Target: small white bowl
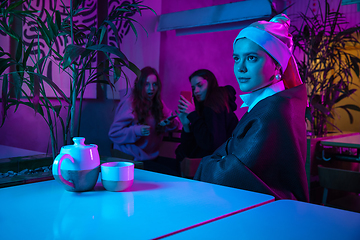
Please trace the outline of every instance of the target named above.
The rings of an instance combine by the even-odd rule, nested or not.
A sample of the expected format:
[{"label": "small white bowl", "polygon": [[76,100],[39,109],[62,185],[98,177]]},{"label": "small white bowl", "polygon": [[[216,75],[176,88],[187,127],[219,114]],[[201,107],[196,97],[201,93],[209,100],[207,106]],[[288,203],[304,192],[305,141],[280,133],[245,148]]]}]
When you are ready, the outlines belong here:
[{"label": "small white bowl", "polygon": [[109,162],[101,164],[101,177],[102,183],[105,189],[109,191],[115,191],[113,192],[123,191],[127,189],[132,186],[134,177],[134,164],[129,162]]}]

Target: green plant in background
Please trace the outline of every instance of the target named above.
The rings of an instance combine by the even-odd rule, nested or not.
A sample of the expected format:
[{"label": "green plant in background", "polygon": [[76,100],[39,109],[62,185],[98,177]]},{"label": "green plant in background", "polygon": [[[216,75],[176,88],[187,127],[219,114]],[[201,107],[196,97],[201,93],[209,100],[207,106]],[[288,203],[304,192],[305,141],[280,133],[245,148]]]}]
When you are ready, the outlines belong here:
[{"label": "green plant in background", "polygon": [[[309,105],[306,113],[306,117],[311,123],[314,135],[321,135],[327,133],[327,124],[331,124],[335,128],[340,130],[329,121],[329,118],[334,118],[335,113],[335,104],[355,93],[357,89],[351,89],[351,85],[359,86],[353,82],[354,74],[359,78],[359,70],[360,58],[350,53],[348,48],[360,46],[358,39],[360,31],[360,26],[349,27],[344,15],[339,12],[341,3],[340,0],[336,11],[332,11],[327,0],[325,1],[325,9],[320,9],[318,13],[313,13],[309,7],[312,16],[307,16],[306,13],[300,13],[300,17],[303,22],[300,28],[294,27],[293,33],[294,46],[294,50],[301,78],[307,84]],[[360,107],[352,104],[347,104],[336,107],[345,110],[348,114],[351,124],[354,120],[350,110],[356,111],[360,111]]]},{"label": "green plant in background", "polygon": [[[122,76],[128,83],[128,79],[123,70],[126,68],[138,75],[140,71],[120,50],[120,41],[116,22],[126,20],[137,37],[137,32],[134,24],[135,20],[130,17],[136,13],[140,14],[144,10],[150,10],[157,14],[150,8],[141,4],[141,1],[133,1],[133,3],[124,2],[112,11],[98,27],[89,27],[79,24],[75,24],[74,18],[88,9],[81,7],[85,0],[70,0],[70,8],[61,1],[67,16],[62,18],[59,10],[55,9],[51,12],[46,11],[45,21],[37,15],[37,11],[19,10],[26,1],[14,1],[4,0],[0,6],[0,30],[9,36],[13,42],[17,42],[16,54],[12,54],[0,47],[0,72],[2,84],[2,126],[6,118],[7,112],[11,109],[17,110],[20,104],[34,109],[35,113],[41,115],[49,127],[51,139],[53,157],[57,155],[59,149],[58,145],[59,139],[57,132],[57,123],[61,123],[63,146],[73,137],[79,135],[82,104],[85,89],[89,83],[102,83],[109,84],[114,90],[114,84]],[[70,97],[66,96],[65,92],[46,74],[45,65],[50,61],[57,65],[59,70],[67,73],[70,87]],[[25,22],[32,21],[32,26],[37,36],[37,40],[33,40],[29,45],[22,40],[22,35],[14,31],[14,18]],[[59,52],[53,46],[60,37],[65,43],[65,52]],[[116,41],[116,46],[108,45],[106,39],[108,34],[114,34]],[[40,51],[40,39],[43,39],[49,50],[43,55]],[[50,86],[51,91],[55,94],[56,99],[49,99],[49,95],[46,91],[46,86]],[[97,65],[94,60],[99,57],[105,60]],[[66,111],[66,120],[61,116],[60,111]],[[114,80],[110,80],[109,75],[113,75]],[[80,106],[75,106],[78,98]],[[30,0],[27,6],[31,6]]]}]

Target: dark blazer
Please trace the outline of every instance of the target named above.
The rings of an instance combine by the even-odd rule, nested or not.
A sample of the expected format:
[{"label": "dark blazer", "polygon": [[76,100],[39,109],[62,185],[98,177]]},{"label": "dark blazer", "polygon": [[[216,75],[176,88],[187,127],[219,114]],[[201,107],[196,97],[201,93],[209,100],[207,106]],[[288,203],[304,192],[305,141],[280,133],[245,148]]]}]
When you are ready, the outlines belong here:
[{"label": "dark blazer", "polygon": [[231,137],[211,155],[203,158],[200,164],[194,179],[217,184],[253,191],[273,195],[277,199],[295,199],[303,201],[309,201],[307,180],[305,171],[306,153],[306,144],[305,111],[307,103],[307,98],[305,84],[283,91],[262,100],[249,112],[242,117]]},{"label": "dark blazer", "polygon": [[235,101],[236,97],[235,96],[236,93],[234,88],[230,86],[225,86],[229,94],[229,112],[225,109],[218,113],[214,111],[209,107],[204,107],[201,117],[196,111],[190,113],[187,118],[190,120],[190,132],[188,133],[182,130],[181,139],[181,143],[175,151],[178,160],[181,160],[186,157],[191,158],[201,158],[211,154],[219,147],[230,137],[238,122],[238,119],[234,112],[237,108]]}]

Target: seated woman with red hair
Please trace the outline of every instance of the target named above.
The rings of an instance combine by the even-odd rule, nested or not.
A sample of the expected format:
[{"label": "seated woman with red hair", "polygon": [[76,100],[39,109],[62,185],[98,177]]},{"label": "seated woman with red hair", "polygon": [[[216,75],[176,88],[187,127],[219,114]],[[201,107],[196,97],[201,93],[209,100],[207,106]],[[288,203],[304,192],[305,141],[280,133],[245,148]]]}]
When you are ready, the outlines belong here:
[{"label": "seated woman with red hair", "polygon": [[121,93],[121,98],[115,114],[114,120],[109,131],[109,139],[113,142],[115,151],[115,156],[136,161],[142,161],[144,165],[144,169],[174,175],[180,175],[177,162],[173,159],[159,157],[160,146],[165,132],[176,130],[179,124],[178,119],[171,117],[171,112],[166,106],[161,99],[161,91],[162,87],[159,75],[155,69],[150,67],[146,67],[141,70],[141,74],[135,81],[134,87],[132,91]]}]

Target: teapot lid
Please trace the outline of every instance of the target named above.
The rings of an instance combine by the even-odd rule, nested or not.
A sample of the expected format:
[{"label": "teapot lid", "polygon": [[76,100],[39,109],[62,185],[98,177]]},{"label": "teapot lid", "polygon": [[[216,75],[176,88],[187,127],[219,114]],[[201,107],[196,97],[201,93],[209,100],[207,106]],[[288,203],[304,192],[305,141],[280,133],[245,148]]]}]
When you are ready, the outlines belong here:
[{"label": "teapot lid", "polygon": [[74,143],[74,145],[71,145],[63,146],[63,148],[72,148],[74,147],[78,148],[87,149],[96,147],[97,146],[93,144],[87,145],[83,142],[85,142],[85,138],[83,137],[73,137],[73,139],[72,139]]}]

